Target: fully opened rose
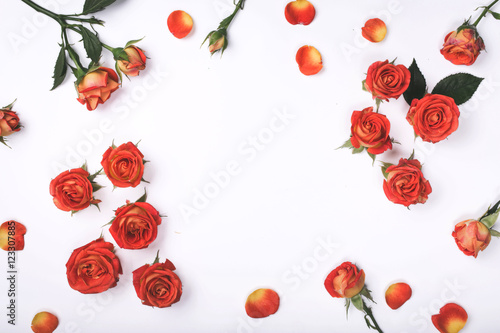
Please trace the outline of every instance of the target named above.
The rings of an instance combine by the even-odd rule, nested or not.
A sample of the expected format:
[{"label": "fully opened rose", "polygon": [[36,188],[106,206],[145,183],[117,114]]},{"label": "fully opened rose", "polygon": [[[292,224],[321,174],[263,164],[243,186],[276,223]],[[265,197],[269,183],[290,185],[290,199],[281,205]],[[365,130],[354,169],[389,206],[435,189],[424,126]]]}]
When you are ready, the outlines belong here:
[{"label": "fully opened rose", "polygon": [[392,149],[392,141],[389,136],[390,128],[390,123],[386,116],[375,112],[373,112],[373,107],[369,107],[359,111],[353,111],[351,118],[351,136],[350,140],[353,147],[358,148],[363,147],[367,149],[368,153],[373,154],[379,154],[391,149]]},{"label": "fully opened rose", "polygon": [[378,61],[369,66],[367,73],[366,79],[364,82],[364,88],[372,94],[373,99],[378,99],[387,101],[391,98],[398,99],[406,90],[410,84],[411,74],[407,68],[403,65],[394,65],[387,60],[385,61]]},{"label": "fully opened rose", "polygon": [[119,279],[119,275],[123,273],[120,261],[114,252],[114,245],[99,238],[73,251],[66,265],[67,269],[67,276],[68,282],[71,288],[85,294],[101,293],[116,286]]},{"label": "fully opened rose", "polygon": [[164,263],[159,263],[158,255],[153,265],[146,264],[137,269],[133,273],[133,283],[137,296],[141,299],[142,304],[160,308],[169,307],[180,300],[182,293],[182,283],[178,276],[173,272],[176,268],[172,262],[166,259]]},{"label": "fully opened rose", "polygon": [[114,70],[104,67],[100,67],[87,73],[76,86],[78,94],[78,101],[82,104],[86,105],[89,111],[95,110],[99,104],[102,104],[107,101],[112,93],[120,87],[118,76]]},{"label": "fully opened rose", "polygon": [[144,171],[144,156],[133,142],[128,142],[117,147],[113,143],[103,155],[101,163],[105,174],[113,184],[114,186],[123,188],[128,187],[136,187],[141,182]]},{"label": "fully opened rose", "polygon": [[440,52],[446,59],[456,65],[471,65],[475,62],[481,51],[485,49],[484,42],[477,32],[476,28],[472,26],[465,28],[459,28],[458,31],[451,31],[445,38],[443,46]]}]

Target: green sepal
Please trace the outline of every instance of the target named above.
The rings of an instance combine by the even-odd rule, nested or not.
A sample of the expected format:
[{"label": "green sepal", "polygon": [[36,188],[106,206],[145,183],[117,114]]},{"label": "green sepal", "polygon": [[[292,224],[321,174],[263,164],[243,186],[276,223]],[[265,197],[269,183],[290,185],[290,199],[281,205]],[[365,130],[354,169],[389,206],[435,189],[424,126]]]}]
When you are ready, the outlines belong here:
[{"label": "green sepal", "polygon": [[391,61],[390,64],[393,65],[394,65],[397,59],[397,58],[398,57],[394,58],[395,59]]},{"label": "green sepal", "polygon": [[375,99],[376,105],[376,113],[378,113],[380,105],[383,101],[382,99],[377,98]]},{"label": "green sepal", "polygon": [[489,229],[493,228],[492,227],[496,222],[500,213],[500,201],[499,201],[492,207],[488,207],[488,209],[479,219],[479,221],[483,223]]},{"label": "green sepal", "polygon": [[365,285],[359,294],[360,295],[364,296],[365,297],[371,301],[372,302],[376,304],[376,303],[373,299],[371,295],[371,291],[367,288],[366,287]]},{"label": "green sepal", "polygon": [[100,212],[101,212],[100,209],[99,204],[97,203],[92,203],[90,204],[96,206],[99,211]]},{"label": "green sepal", "polygon": [[371,157],[372,161],[372,166],[374,166],[374,163],[376,159],[376,155],[368,152],[367,150],[368,155]]},{"label": "green sepal", "polygon": [[386,170],[391,166],[393,165],[392,163],[382,162],[380,163],[382,163],[381,170],[384,177],[385,178],[387,179],[388,178],[388,174]]},{"label": "green sepal", "polygon": [[2,110],[6,110],[10,111],[17,100],[17,97],[13,102],[6,106],[2,108]]},{"label": "green sepal", "polygon": [[158,249],[154,262],[151,264],[155,265],[153,264],[159,263],[159,251]]},{"label": "green sepal", "polygon": [[76,213],[80,212],[79,211],[73,210],[71,212],[71,217]]},{"label": "green sepal", "polygon": [[87,161],[85,161],[80,168],[88,172],[88,170]]},{"label": "green sepal", "polygon": [[147,192],[145,187],[144,192],[144,193],[138,200],[137,198],[136,202],[146,202],[147,198]]},{"label": "green sepal", "polygon": [[141,178],[141,182],[142,181],[149,184],[151,183],[143,178]]},{"label": "green sepal", "polygon": [[498,230],[491,229],[489,230],[491,235],[495,237],[500,237],[500,232],[496,231]]},{"label": "green sepal", "polygon": [[114,143],[114,138],[112,141],[112,146],[111,144],[112,149],[116,149],[117,147]]},{"label": "green sepal", "polygon": [[92,183],[96,182],[94,181],[97,176],[100,175],[103,169],[102,167],[101,169],[96,172],[88,177],[89,181]]},{"label": "green sepal", "polygon": [[58,55],[54,69],[54,73],[52,77],[54,80],[53,87],[50,89],[53,90],[59,86],[64,80],[66,76],[67,70],[66,51],[64,45],[64,44],[59,46],[62,46]]},{"label": "green sepal", "polygon": [[361,146],[358,148],[353,148],[352,150],[352,154],[358,154],[364,151],[365,147]]},{"label": "green sepal", "polygon": [[118,61],[119,60],[129,61],[129,58],[127,54],[124,50],[124,48],[119,47],[117,48],[113,48],[111,52],[112,52],[114,60]]},{"label": "green sepal", "polygon": [[368,92],[368,91],[365,85],[366,83],[366,79],[362,81],[362,90]]},{"label": "green sepal", "polygon": [[147,160],[143,160],[145,159],[142,160],[143,164],[149,163],[151,161]]},{"label": "green sepal", "polygon": [[409,158],[407,159],[410,160],[414,159],[414,157],[415,151],[413,150]]},{"label": "green sepal", "polygon": [[363,302],[362,298],[360,294],[358,294],[351,298],[352,305],[353,304],[358,310],[363,311]]},{"label": "green sepal", "polygon": [[104,9],[108,6],[114,3],[117,0],[86,0],[84,4],[83,10],[81,14],[84,15],[95,13]]},{"label": "green sepal", "polygon": [[4,144],[6,146],[11,149],[13,149],[6,143],[6,139],[2,136],[0,136],[0,143]]},{"label": "green sepal", "polygon": [[350,138],[341,146],[340,146],[337,148],[335,149],[348,148],[354,148],[351,142]]},{"label": "green sepal", "polygon": [[483,79],[467,73],[458,73],[449,76],[445,78],[438,82],[432,91],[432,94],[439,94],[447,96],[453,98],[456,104],[460,105],[466,102],[473,96]]},{"label": "green sepal", "polygon": [[142,37],[142,38],[134,40],[128,41],[125,46],[125,48],[132,45],[137,43],[143,40],[146,37]]},{"label": "green sepal", "polygon": [[[124,82],[123,81],[122,73],[118,65],[118,62],[115,62],[115,70],[118,75],[118,76],[120,80],[120,82]],[[126,75],[129,80],[131,79]]]},{"label": "green sepal", "polygon": [[412,63],[408,69],[411,75],[410,83],[407,89],[403,94],[405,101],[411,106],[413,99],[420,99],[424,97],[427,91],[426,82],[425,78],[419,68],[414,58]]},{"label": "green sepal", "polygon": [[107,223],[100,228],[102,228],[112,224],[113,222],[116,218],[117,217],[113,217],[110,222]]},{"label": "green sepal", "polygon": [[351,300],[350,298],[346,298],[345,300],[346,314],[346,319],[348,318],[348,314],[349,308],[351,304]]}]

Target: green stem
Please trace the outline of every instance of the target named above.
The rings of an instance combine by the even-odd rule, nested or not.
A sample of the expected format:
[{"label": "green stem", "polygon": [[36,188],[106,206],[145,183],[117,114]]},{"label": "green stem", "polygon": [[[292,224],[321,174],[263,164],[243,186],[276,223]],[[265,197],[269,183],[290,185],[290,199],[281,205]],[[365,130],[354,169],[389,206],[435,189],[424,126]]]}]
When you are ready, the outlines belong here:
[{"label": "green stem", "polygon": [[106,44],[101,42],[101,45],[108,50],[112,52],[113,52],[115,48],[112,47]]},{"label": "green stem", "polygon": [[225,28],[227,29],[230,24],[240,9],[242,10],[244,5],[245,0],[239,0],[237,4],[234,5],[236,6],[232,14],[223,20],[220,24],[218,28],[218,29]]},{"label": "green stem", "polygon": [[77,54],[76,53],[70,45],[67,35],[66,30],[63,26],[62,31],[64,42],[65,47],[68,52],[69,56],[77,67],[78,71],[83,72],[85,72]]},{"label": "green stem", "polygon": [[498,209],[500,205],[500,199],[495,205],[487,210],[479,219],[479,221],[484,218],[495,213]]},{"label": "green stem", "polygon": [[[383,332],[376,321],[373,315],[371,308],[369,307],[363,302],[363,309],[366,315],[365,315],[365,319],[369,327],[376,330],[380,333],[384,333]],[[367,318],[366,317],[369,317],[371,321],[371,323],[369,323]]]},{"label": "green stem", "polygon": [[26,4],[31,7],[35,10],[48,16],[55,20],[60,24],[62,25],[64,24],[64,20],[57,14],[53,12],[42,7],[35,3],[30,0],[20,0],[22,1]]},{"label": "green stem", "polygon": [[481,20],[488,12],[499,0],[496,0],[491,3],[491,4],[486,7],[484,7],[484,9],[480,16],[479,15],[478,19],[471,25],[477,27],[478,24]]}]

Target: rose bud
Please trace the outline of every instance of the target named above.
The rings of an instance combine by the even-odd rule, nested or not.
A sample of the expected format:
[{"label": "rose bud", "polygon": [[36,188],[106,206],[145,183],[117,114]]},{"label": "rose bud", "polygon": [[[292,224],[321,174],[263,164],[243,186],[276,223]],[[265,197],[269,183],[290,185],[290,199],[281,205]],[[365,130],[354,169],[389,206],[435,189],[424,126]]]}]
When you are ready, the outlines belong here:
[{"label": "rose bud", "polygon": [[452,233],[452,235],[455,239],[456,243],[459,248],[465,255],[470,256],[474,256],[476,259],[479,252],[487,248],[491,240],[491,234],[489,228],[479,221],[473,219],[469,219],[456,224],[455,229]]},{"label": "rose bud", "polygon": [[390,165],[384,172],[386,179],[383,184],[384,193],[390,201],[408,207],[413,204],[421,203],[425,203],[432,190],[429,181],[425,179],[421,170],[421,165],[419,161],[411,158],[407,159],[401,158],[398,165]]},{"label": "rose bud", "polygon": [[431,316],[432,322],[439,332],[444,333],[456,333],[460,331],[465,325],[467,321],[468,317],[467,312],[460,306],[454,303],[448,303],[441,308],[438,314]]},{"label": "rose bud", "polygon": [[277,312],[280,303],[280,299],[278,294],[274,290],[270,289],[265,289],[261,288],[263,289],[258,289],[252,292],[248,297],[245,304],[245,309],[248,316],[252,318],[262,318],[267,317]]},{"label": "rose bud", "polygon": [[177,10],[172,12],[169,16],[167,20],[167,25],[169,30],[176,38],[181,39],[187,36],[191,32],[193,25],[193,20],[191,16],[187,13],[181,10]]},{"label": "rose bud", "polygon": [[31,328],[33,332],[38,333],[52,333],[58,326],[59,322],[56,316],[49,312],[38,312],[34,317],[31,323]]},{"label": "rose bud", "polygon": [[173,272],[176,268],[167,258],[164,263],[158,263],[158,257],[153,265],[147,264],[133,271],[133,283],[137,296],[141,299],[142,304],[160,308],[168,307],[180,300],[182,293],[182,284],[180,278]]},{"label": "rose bud", "polygon": [[362,29],[362,36],[369,41],[375,43],[381,42],[385,38],[387,31],[386,25],[383,21],[378,18],[374,18],[367,21]]},{"label": "rose bud", "polygon": [[1,109],[0,112],[0,137],[5,137],[11,135],[12,133],[20,131],[21,127],[20,120],[16,112],[9,109]]},{"label": "rose bud", "polygon": [[114,245],[100,238],[73,251],[66,265],[67,269],[67,278],[71,288],[85,294],[101,293],[116,286],[119,279],[119,275],[123,273],[119,258],[114,253]]},{"label": "rose bud", "polygon": [[415,135],[421,137],[423,141],[435,143],[445,139],[458,128],[459,123],[458,119],[460,114],[458,107],[453,98],[447,96],[436,94],[427,94],[421,99],[413,99],[406,118],[409,123],[414,127]]},{"label": "rose bud", "polygon": [[395,283],[390,286],[386,291],[385,296],[386,302],[389,307],[394,310],[400,308],[405,302],[411,298],[412,293],[412,289],[408,284],[404,283]]},{"label": "rose bud", "polygon": [[360,293],[364,286],[365,282],[365,274],[363,270],[359,270],[355,265],[350,262],[345,262],[329,273],[324,283],[326,289],[331,296],[337,298],[351,298]]},{"label": "rose bud", "polygon": [[92,181],[96,174],[91,176],[84,168],[78,168],[67,171],[64,171],[51,181],[50,186],[50,193],[53,197],[53,201],[56,207],[64,211],[70,211],[74,212],[82,210],[86,208],[92,204],[96,205],[101,201],[93,198],[93,192],[101,187]]},{"label": "rose bud", "polygon": [[98,104],[102,104],[108,100],[112,92],[116,91],[119,87],[118,78],[117,73],[112,69],[104,67],[99,67],[98,69],[88,72],[77,85],[78,98],[77,100],[82,104],[86,104],[89,111],[95,110]]},{"label": "rose bud", "polygon": [[366,147],[369,154],[379,154],[384,152],[387,150],[392,149],[392,142],[389,136],[390,127],[390,123],[386,116],[375,112],[373,112],[373,107],[369,107],[359,111],[354,111],[351,117],[351,136],[350,140],[353,147],[355,148]]},{"label": "rose bud", "polygon": [[144,164],[143,155],[137,147],[132,142],[128,142],[117,147],[113,144],[104,154],[101,162],[104,172],[114,186],[122,188],[129,187],[136,187],[141,182],[144,171]]},{"label": "rose bud", "polygon": [[117,65],[121,72],[128,76],[138,76],[140,71],[145,69],[146,65],[146,57],[143,50],[133,45],[126,47],[123,51],[127,55],[128,60],[121,59],[117,60]]},{"label": "rose bud", "polygon": [[218,51],[220,50],[222,54],[227,47],[228,43],[226,36],[226,29],[218,29],[220,30],[210,32],[204,42],[208,39],[209,41],[209,51],[212,55]]},{"label": "rose bud", "polygon": [[388,101],[389,98],[393,98],[398,99],[407,89],[410,83],[411,77],[410,71],[403,65],[393,65],[386,60],[385,62],[378,61],[372,64],[368,69],[366,80],[364,82],[364,88],[372,94],[373,99],[377,98],[383,100]]},{"label": "rose bud", "polygon": [[139,249],[146,248],[156,239],[158,226],[161,224],[161,218],[157,210],[151,205],[145,202],[139,202],[131,203],[127,202],[127,204],[119,208],[115,212],[115,217],[112,222],[110,229],[111,234],[120,248],[129,249]]},{"label": "rose bud", "polygon": [[307,75],[314,75],[318,73],[323,67],[321,54],[315,47],[306,45],[301,47],[297,52],[296,57],[296,61],[302,74]]},{"label": "rose bud", "polygon": [[485,49],[484,43],[474,26],[462,26],[456,31],[450,32],[445,38],[443,47],[440,51],[445,58],[456,65],[472,65],[476,60],[481,51]]},{"label": "rose bud", "polygon": [[285,17],[288,22],[293,25],[301,24],[304,25],[309,25],[313,20],[315,16],[315,8],[309,1],[305,0],[296,0],[288,3],[285,9]]},{"label": "rose bud", "polygon": [[0,248],[6,251],[18,251],[24,249],[24,236],[26,233],[26,227],[22,223],[11,220],[3,223],[0,227]]}]

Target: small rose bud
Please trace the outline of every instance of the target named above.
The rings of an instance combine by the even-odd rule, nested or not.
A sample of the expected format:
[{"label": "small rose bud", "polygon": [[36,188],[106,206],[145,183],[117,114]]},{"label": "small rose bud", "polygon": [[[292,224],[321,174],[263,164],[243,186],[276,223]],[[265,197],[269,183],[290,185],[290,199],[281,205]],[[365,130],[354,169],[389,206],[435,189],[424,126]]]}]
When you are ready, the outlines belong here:
[{"label": "small rose bud", "polygon": [[489,229],[481,222],[473,219],[469,219],[456,224],[455,229],[452,233],[452,235],[455,239],[456,243],[459,248],[465,255],[472,256],[476,258],[480,251],[482,251],[487,248],[491,240],[491,234]]},{"label": "small rose bud", "polygon": [[472,65],[476,60],[481,51],[485,49],[485,46],[483,40],[479,35],[475,27],[473,26],[463,26],[454,31],[450,32],[445,38],[443,47],[440,51],[445,58],[456,65]]},{"label": "small rose bud", "polygon": [[117,60],[117,65],[121,72],[128,76],[138,76],[140,71],[145,69],[146,65],[146,57],[143,50],[138,47],[131,45],[122,50],[126,53],[128,60],[121,59]]},{"label": "small rose bud", "polygon": [[226,30],[224,29],[220,29],[216,31],[212,31],[209,35],[208,40],[209,38],[209,51],[212,55],[213,54],[221,49],[222,54],[227,47],[228,42],[227,41],[226,34]]}]

